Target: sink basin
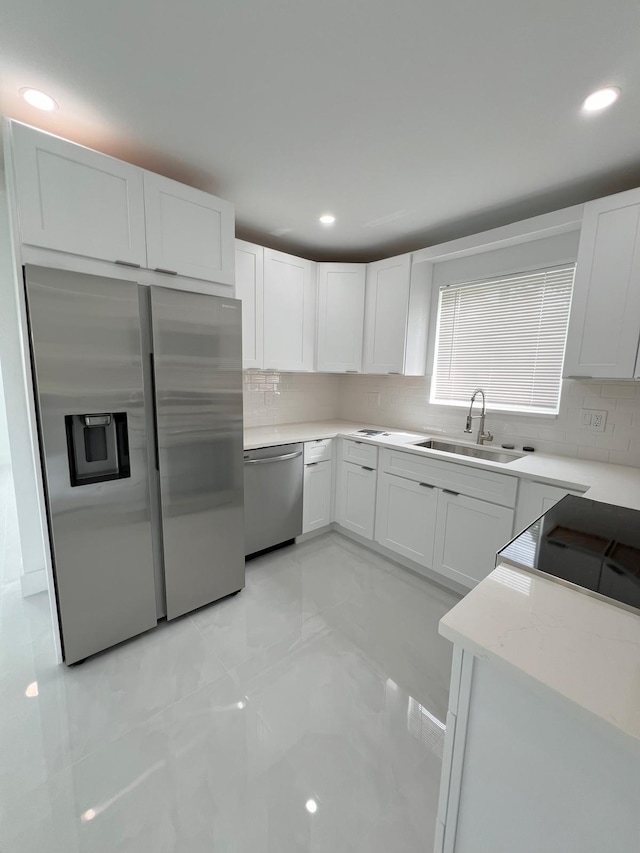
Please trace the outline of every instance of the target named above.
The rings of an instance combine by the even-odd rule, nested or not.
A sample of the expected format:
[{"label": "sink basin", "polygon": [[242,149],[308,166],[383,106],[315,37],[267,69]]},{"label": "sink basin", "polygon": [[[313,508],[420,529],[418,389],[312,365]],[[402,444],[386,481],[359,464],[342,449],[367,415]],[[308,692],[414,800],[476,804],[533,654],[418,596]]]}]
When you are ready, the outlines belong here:
[{"label": "sink basin", "polygon": [[507,464],[519,459],[524,455],[508,451],[493,449],[478,445],[472,445],[460,444],[434,439],[430,439],[420,442],[416,442],[415,445],[421,447],[462,456],[481,459],[502,464]]}]

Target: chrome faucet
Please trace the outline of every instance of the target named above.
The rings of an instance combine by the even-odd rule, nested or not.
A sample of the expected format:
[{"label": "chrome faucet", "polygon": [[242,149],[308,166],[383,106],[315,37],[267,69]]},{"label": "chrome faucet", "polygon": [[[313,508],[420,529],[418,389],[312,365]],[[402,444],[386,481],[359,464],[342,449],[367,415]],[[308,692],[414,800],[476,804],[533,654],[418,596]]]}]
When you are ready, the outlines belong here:
[{"label": "chrome faucet", "polygon": [[[473,393],[467,418],[466,423],[465,433],[472,433],[472,420],[479,418],[480,422],[477,437],[477,444],[481,445],[486,442],[492,442],[493,436],[489,431],[485,432],[485,420],[486,414],[485,401],[485,394],[482,388],[478,388]],[[473,406],[478,394],[482,395],[482,409],[481,414],[476,416],[472,415]]]}]

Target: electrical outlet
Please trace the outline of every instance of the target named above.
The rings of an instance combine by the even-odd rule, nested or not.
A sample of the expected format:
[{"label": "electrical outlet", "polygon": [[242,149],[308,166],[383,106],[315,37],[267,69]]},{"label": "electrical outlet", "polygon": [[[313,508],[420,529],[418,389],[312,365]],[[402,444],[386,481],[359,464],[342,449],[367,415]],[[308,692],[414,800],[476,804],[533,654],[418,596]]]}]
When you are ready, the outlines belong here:
[{"label": "electrical outlet", "polygon": [[604,432],[606,424],[607,412],[606,410],[602,410],[582,409],[580,417],[580,427],[587,430],[600,432]]}]

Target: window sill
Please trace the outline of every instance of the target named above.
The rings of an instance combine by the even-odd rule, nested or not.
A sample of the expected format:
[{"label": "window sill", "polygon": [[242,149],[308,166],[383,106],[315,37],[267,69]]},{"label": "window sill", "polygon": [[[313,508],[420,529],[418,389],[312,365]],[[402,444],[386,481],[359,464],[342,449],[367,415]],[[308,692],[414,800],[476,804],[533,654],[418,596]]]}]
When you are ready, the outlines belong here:
[{"label": "window sill", "polygon": [[[505,415],[516,418],[533,418],[545,420],[556,420],[559,416],[559,412],[554,413],[548,412],[534,411],[512,408],[504,408],[487,404],[486,409],[487,416],[496,415]],[[438,406],[444,409],[448,408],[456,411],[461,410],[468,410],[469,406],[469,402],[464,402],[442,401],[430,399],[429,401],[430,405]],[[474,407],[474,412],[479,405],[477,401]]]}]

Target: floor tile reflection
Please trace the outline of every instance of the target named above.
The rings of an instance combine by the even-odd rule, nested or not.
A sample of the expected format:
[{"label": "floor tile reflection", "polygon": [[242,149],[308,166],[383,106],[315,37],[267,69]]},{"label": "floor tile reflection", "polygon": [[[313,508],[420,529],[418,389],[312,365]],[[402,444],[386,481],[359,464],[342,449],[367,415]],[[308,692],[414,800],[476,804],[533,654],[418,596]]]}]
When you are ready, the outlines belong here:
[{"label": "floor tile reflection", "polygon": [[206,608],[69,670],[54,663],[45,595],[22,600],[14,577],[0,587],[0,824],[0,849],[20,853],[36,850],[70,853],[211,853],[260,853],[429,850],[433,839],[452,649],[437,633],[438,619],[457,602],[456,596],[411,574],[335,533],[251,561],[247,568],[247,588],[238,596]]}]

